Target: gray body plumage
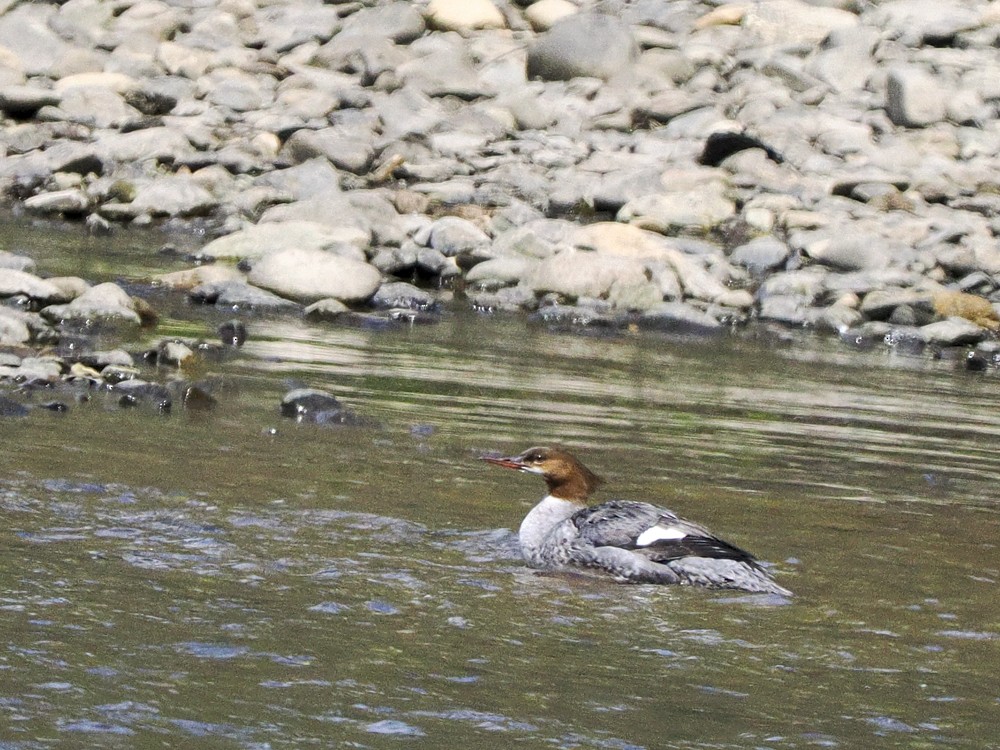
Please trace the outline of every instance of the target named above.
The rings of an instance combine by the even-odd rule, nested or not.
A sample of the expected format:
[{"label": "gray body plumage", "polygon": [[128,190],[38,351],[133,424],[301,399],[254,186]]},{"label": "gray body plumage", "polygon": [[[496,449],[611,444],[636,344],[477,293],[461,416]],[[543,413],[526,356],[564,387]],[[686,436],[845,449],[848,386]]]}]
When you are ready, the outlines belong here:
[{"label": "gray body plumage", "polygon": [[548,495],[526,515],[519,532],[522,553],[529,566],[550,570],[581,568],[607,573],[621,581],[636,583],[685,584],[714,588],[732,588],[758,593],[791,594],[788,590],[778,585],[749,553],[716,537],[703,527],[680,518],[668,510],[647,503],[615,500],[583,509],[575,502]]}]

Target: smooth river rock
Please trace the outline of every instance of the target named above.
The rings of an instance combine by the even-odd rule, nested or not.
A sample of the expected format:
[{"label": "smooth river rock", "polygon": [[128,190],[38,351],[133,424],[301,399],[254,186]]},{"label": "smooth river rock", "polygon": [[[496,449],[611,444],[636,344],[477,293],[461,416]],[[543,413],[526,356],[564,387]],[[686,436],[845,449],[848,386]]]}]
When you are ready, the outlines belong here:
[{"label": "smooth river rock", "polygon": [[297,248],[293,247],[270,253],[255,261],[248,277],[249,282],[282,296],[309,303],[328,297],[347,303],[363,302],[372,297],[381,284],[381,275],[377,269],[366,263],[319,249]]}]

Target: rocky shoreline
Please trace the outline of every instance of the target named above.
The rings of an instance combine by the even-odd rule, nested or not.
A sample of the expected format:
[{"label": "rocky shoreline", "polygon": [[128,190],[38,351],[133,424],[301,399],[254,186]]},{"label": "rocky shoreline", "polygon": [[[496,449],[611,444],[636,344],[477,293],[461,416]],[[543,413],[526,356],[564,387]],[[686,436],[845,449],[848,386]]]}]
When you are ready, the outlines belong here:
[{"label": "rocky shoreline", "polygon": [[[201,226],[215,238],[178,248],[193,267],[153,280],[201,303],[239,311],[283,311],[331,321],[430,321],[443,304],[467,305],[484,312],[523,311],[549,324],[703,335],[759,322],[829,331],[852,345],[950,352],[973,368],[995,367],[1000,357],[1000,1],[765,0],[730,5],[682,0],[492,2],[488,0],[318,2],[68,0],[59,4],[0,1],[0,108],[3,118],[0,194],[17,212],[78,220],[92,233],[113,232],[120,226]],[[64,331],[106,319],[118,325],[155,325],[155,311],[117,285],[43,276],[22,256],[0,252],[0,379],[15,381],[102,375],[125,362],[42,361],[36,351],[57,342]]]}]

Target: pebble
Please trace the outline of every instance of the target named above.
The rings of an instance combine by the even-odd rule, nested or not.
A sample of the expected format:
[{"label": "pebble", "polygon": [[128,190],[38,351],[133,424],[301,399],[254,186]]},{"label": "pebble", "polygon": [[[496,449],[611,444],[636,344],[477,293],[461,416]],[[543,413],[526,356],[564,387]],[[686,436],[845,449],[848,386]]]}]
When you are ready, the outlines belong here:
[{"label": "pebble", "polygon": [[[338,324],[383,325],[437,309],[449,297],[480,311],[518,310],[555,325],[622,326],[628,319],[658,330],[738,328],[755,319],[835,331],[846,341],[880,342],[907,349],[991,343],[1000,324],[997,174],[1000,169],[1000,60],[996,55],[997,3],[921,0],[880,4],[789,0],[727,5],[699,0],[689,3],[450,0],[291,4],[229,3],[12,3],[0,17],[1,194],[10,207],[80,222],[96,233],[163,223],[205,229],[206,241],[191,255],[204,266],[161,276],[154,283],[224,308],[284,311]],[[0,252],[0,296],[25,310],[0,319],[0,340],[38,345],[92,319],[149,324],[156,314],[116,285],[45,277],[24,257]]]}]

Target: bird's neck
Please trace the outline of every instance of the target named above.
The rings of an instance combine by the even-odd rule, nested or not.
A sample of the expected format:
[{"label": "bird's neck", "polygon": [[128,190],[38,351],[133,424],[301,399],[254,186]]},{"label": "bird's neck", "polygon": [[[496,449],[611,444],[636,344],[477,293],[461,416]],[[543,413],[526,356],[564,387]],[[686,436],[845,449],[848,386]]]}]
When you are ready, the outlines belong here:
[{"label": "bird's neck", "polygon": [[582,504],[575,501],[547,495],[527,514],[521,524],[519,531],[519,539],[522,549],[526,556],[541,548],[546,537],[554,527],[571,516],[581,508]]}]

